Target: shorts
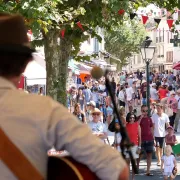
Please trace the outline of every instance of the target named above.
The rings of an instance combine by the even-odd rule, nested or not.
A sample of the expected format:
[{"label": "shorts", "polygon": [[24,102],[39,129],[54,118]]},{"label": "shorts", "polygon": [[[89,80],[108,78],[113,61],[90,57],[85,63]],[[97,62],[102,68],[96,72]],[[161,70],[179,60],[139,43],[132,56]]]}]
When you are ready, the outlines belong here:
[{"label": "shorts", "polygon": [[[132,154],[134,159],[138,159],[139,158],[139,154],[136,153],[138,149],[138,146],[136,145],[131,148]],[[125,148],[124,154],[126,159],[129,159],[129,154],[126,150]]]},{"label": "shorts", "polygon": [[154,141],[153,140],[151,141],[143,141],[141,144],[141,152],[144,153],[142,152],[151,153],[154,151]]},{"label": "shorts", "polygon": [[147,105],[147,101],[146,98],[142,98],[142,105]]},{"label": "shorts", "polygon": [[164,137],[155,137],[155,145],[156,147],[160,147],[162,149],[164,145],[165,139]]}]

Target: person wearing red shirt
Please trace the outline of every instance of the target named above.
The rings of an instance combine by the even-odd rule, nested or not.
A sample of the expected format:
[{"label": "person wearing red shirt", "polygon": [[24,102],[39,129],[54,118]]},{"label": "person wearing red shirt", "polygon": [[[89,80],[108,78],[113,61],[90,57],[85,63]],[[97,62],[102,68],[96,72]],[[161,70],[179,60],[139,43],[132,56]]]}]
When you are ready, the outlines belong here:
[{"label": "person wearing red shirt", "polygon": [[141,129],[141,138],[142,142],[141,147],[141,153],[139,159],[137,160],[138,168],[141,159],[142,153],[146,153],[147,157],[147,169],[146,174],[147,176],[151,176],[154,175],[150,173],[151,162],[152,160],[152,155],[154,148],[154,138],[153,134],[154,128],[152,121],[153,120],[149,117],[148,116],[148,107],[146,105],[142,105],[141,110],[142,114],[139,118],[139,122]]},{"label": "person wearing red shirt", "polygon": [[[131,148],[134,159],[138,159],[139,157],[139,156],[141,149],[141,129],[139,124],[136,120],[136,117],[134,113],[130,113],[129,116],[126,117],[127,124],[126,125],[126,129],[131,142],[133,146],[131,147],[133,148]],[[130,161],[129,154],[125,152],[125,155],[127,163],[129,166],[130,168]],[[134,172],[132,172],[132,180],[134,180]]]},{"label": "person wearing red shirt", "polygon": [[163,85],[162,88],[160,88],[158,92],[159,94],[160,100],[167,97],[167,95],[169,91],[166,89],[166,85]]}]

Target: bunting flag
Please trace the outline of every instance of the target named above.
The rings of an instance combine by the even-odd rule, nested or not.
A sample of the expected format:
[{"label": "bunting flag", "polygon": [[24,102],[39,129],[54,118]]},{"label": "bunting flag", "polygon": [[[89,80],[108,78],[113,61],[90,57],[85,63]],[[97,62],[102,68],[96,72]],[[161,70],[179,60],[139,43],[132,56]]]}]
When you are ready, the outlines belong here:
[{"label": "bunting flag", "polygon": [[79,22],[78,20],[77,25],[82,31],[84,31],[84,30],[80,21]]},{"label": "bunting flag", "polygon": [[64,38],[65,33],[65,29],[62,29],[61,32],[61,37]]},{"label": "bunting flag", "polygon": [[154,21],[159,25],[161,21],[161,19],[156,19],[155,17]]},{"label": "bunting flag", "polygon": [[167,19],[167,23],[169,27],[169,29],[171,29],[174,21],[173,19]]},{"label": "bunting flag", "polygon": [[30,30],[28,30],[27,34],[29,42],[30,41],[32,41],[32,31]]},{"label": "bunting flag", "polygon": [[135,13],[130,13],[130,19],[133,20],[137,14]]},{"label": "bunting flag", "polygon": [[148,20],[148,16],[143,16],[142,14],[142,18],[143,24],[146,24],[147,20]]},{"label": "bunting flag", "polygon": [[123,15],[125,12],[126,11],[122,9],[121,8],[118,12],[119,15]]}]

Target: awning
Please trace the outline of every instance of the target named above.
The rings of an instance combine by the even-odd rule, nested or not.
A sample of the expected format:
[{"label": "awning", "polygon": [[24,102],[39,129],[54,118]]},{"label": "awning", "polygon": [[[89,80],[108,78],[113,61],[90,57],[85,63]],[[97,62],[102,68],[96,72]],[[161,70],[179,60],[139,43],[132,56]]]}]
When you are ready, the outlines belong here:
[{"label": "awning", "polygon": [[40,64],[35,61],[33,61],[29,63],[26,68],[25,72],[23,73],[26,78],[27,85],[33,85],[37,84],[44,85],[46,84],[46,72],[45,68],[40,65]]},{"label": "awning", "polygon": [[90,70],[91,72],[92,67],[86,65],[78,62],[75,62],[75,63],[79,70],[80,74],[85,74],[90,75]]},{"label": "awning", "polygon": [[72,59],[70,59],[68,63],[68,68],[72,70],[72,72],[78,75],[79,73],[80,75],[79,69],[75,63],[76,62]]},{"label": "awning", "polygon": [[180,70],[180,62],[177,63],[173,65],[173,69],[178,70]]}]

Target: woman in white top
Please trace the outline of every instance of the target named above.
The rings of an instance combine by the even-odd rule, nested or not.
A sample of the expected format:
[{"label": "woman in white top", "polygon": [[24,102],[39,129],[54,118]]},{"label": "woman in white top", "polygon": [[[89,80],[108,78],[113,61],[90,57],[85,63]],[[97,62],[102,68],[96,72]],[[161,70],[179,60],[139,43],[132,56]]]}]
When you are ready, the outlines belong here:
[{"label": "woman in white top", "polygon": [[126,94],[124,86],[121,86],[119,94],[118,93],[119,106],[121,106],[125,107],[125,103],[126,95],[124,94]]}]

